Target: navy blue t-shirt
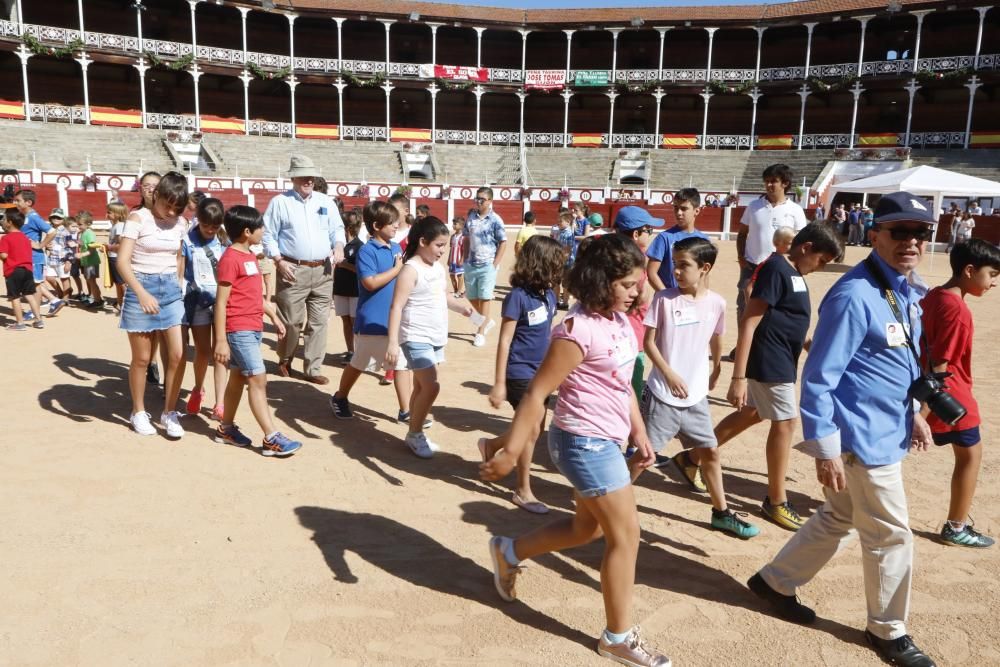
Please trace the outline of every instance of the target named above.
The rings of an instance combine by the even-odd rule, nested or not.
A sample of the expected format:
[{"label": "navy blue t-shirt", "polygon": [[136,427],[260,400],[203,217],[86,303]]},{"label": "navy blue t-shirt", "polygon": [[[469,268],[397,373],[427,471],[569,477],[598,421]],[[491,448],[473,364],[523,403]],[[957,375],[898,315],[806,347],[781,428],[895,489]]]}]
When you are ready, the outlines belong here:
[{"label": "navy blue t-shirt", "polygon": [[755,331],[750,351],[746,374],[748,378],[761,382],[772,383],[796,382],[798,360],[809,328],[811,308],[808,289],[805,280],[787,260],[778,255],[762,264],[750,297],[761,299],[770,306]]},{"label": "navy blue t-shirt", "polygon": [[[333,281],[333,294],[336,296],[357,297],[359,295],[358,286],[358,278],[357,273],[338,266],[334,268]],[[357,260],[357,254],[363,244],[359,238],[355,237],[344,247],[344,262],[348,264],[356,266]]]},{"label": "navy blue t-shirt", "polygon": [[396,280],[395,278],[377,290],[369,291],[361,283],[361,279],[377,275],[392,268],[396,257],[401,254],[400,246],[394,242],[384,245],[372,238],[358,250],[356,263],[357,271],[359,296],[354,327],[354,333],[358,334],[387,336],[388,332],[388,319]]},{"label": "navy blue t-shirt", "polygon": [[533,294],[520,287],[515,287],[504,299],[502,307],[502,317],[517,322],[510,346],[506,375],[507,379],[520,380],[529,380],[533,378],[544,357],[550,342],[552,321],[556,313],[556,296],[552,290],[546,290],[544,295]]}]

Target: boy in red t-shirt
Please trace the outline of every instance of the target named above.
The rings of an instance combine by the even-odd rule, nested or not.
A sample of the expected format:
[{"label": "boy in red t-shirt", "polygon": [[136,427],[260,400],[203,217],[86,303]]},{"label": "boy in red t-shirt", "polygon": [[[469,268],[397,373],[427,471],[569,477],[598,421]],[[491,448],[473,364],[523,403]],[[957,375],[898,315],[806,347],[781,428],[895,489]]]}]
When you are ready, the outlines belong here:
[{"label": "boy in red t-shirt", "polygon": [[285,335],[285,329],[273,304],[263,300],[263,282],[256,255],[250,250],[250,245],[261,244],[264,227],[262,215],[253,207],[238,205],[225,212],[224,226],[232,244],[222,255],[217,268],[217,290],[214,325],[216,333],[215,358],[218,363],[230,364],[230,376],[225,392],[223,417],[215,435],[216,442],[244,447],[251,445],[251,439],[245,436],[233,422],[244,388],[247,384],[251,411],[264,433],[262,452],[264,456],[290,456],[303,446],[274,429],[266,394],[266,372],[261,351],[263,315],[267,314],[277,329],[280,341]]},{"label": "boy in red t-shirt", "polygon": [[951,482],[951,496],[948,516],[940,534],[941,541],[950,545],[982,548],[994,545],[994,539],[975,531],[968,516],[975,490],[982,457],[979,427],[981,422],[978,406],[972,392],[971,357],[973,333],[973,321],[971,312],[963,300],[966,295],[981,296],[997,284],[997,277],[1000,273],[1000,249],[980,239],[971,239],[954,247],[949,258],[953,276],[943,285],[930,291],[921,303],[923,329],[926,340],[924,366],[929,365],[932,371],[952,373],[945,381],[947,391],[967,409],[967,414],[954,425],[948,425],[931,412],[927,417],[935,444],[940,446],[951,444],[955,455],[955,465]]},{"label": "boy in red t-shirt", "polygon": [[[6,327],[11,330],[20,331],[26,330],[26,326],[23,322],[23,315],[20,300],[24,296],[29,300],[34,313],[40,314],[40,296],[36,291],[33,273],[33,262],[31,240],[20,231],[25,221],[24,215],[15,209],[8,209],[3,224],[5,234],[0,240],[0,261],[3,261],[3,271],[5,279],[7,295],[10,300],[16,321]],[[36,319],[35,328],[43,328],[44,324],[40,319]]]}]

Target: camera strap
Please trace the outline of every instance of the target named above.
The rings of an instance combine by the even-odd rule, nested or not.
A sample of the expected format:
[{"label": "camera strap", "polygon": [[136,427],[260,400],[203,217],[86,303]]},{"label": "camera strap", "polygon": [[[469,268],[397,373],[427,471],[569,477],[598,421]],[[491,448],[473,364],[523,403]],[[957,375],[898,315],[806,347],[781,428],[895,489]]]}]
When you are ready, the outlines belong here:
[{"label": "camera strap", "polygon": [[909,318],[904,316],[898,300],[884,273],[872,255],[869,255],[864,261],[866,267],[883,292],[885,298],[895,318],[902,327],[909,348],[915,359],[918,369],[923,370],[919,354],[911,336]]}]

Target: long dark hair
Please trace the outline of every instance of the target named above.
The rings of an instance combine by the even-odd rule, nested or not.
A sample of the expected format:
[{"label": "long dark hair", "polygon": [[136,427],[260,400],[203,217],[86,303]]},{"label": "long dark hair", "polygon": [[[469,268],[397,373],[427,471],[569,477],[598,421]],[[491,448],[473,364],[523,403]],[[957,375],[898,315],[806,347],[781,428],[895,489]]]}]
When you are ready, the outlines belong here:
[{"label": "long dark hair", "polygon": [[411,227],[407,236],[407,245],[404,251],[404,262],[415,256],[420,244],[420,240],[424,240],[426,244],[430,244],[440,236],[449,236],[450,233],[448,227],[438,218],[434,216],[428,216],[415,222]]}]

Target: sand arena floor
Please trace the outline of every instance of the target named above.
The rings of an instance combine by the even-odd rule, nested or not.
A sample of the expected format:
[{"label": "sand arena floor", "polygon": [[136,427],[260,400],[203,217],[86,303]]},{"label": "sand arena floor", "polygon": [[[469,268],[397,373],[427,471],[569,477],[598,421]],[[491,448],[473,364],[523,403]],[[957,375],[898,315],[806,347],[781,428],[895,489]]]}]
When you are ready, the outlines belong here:
[{"label": "sand arena floor", "polygon": [[[432,434],[443,450],[431,461],[418,460],[402,445],[393,390],[365,376],[352,395],[357,418],[340,422],[329,413],[327,388],[272,376],[268,390],[279,427],[305,441],[303,451],[286,461],[211,442],[212,423],[204,416],[183,419],[189,435],[179,442],[135,435],[127,429],[127,342],[113,315],[66,309],[42,331],[3,332],[2,413],[6,458],[1,483],[0,665],[603,665],[593,648],[603,622],[598,572],[601,543],[532,561],[519,582],[520,602],[504,604],[493,590],[486,541],[492,533],[517,534],[548,520],[517,509],[509,501],[509,484],[491,485],[477,481],[475,438],[504,430],[513,412],[489,408],[486,395],[492,381],[495,335],[483,349],[472,348],[469,327],[454,316]],[[766,490],[763,424],[724,448],[725,482],[732,507],[750,512],[762,535],[746,543],[708,530],[709,505],[672,474],[649,471],[637,485],[643,539],[638,558],[635,616],[647,635],[680,665],[880,665],[862,638],[865,613],[858,548],[839,554],[800,595],[821,617],[814,627],[797,627],[765,615],[744,583],[791,535],[758,517],[757,507]],[[948,449],[909,456],[905,468],[916,554],[910,630],[922,648],[944,665],[1000,665],[998,548],[979,552],[946,547],[932,541],[945,516],[953,457]],[[1000,293],[968,301],[976,319],[975,377],[984,418],[985,460],[973,514],[984,533],[1000,534],[998,464],[993,448],[998,430]],[[571,511],[569,486],[553,468],[543,447],[536,450],[535,491],[558,515]],[[821,496],[811,459],[794,452],[789,473],[791,498],[805,515],[812,512]],[[711,283],[731,304],[725,350],[735,342],[735,244],[724,243]],[[328,374],[335,385],[341,373],[334,356],[345,350],[338,322],[329,328]],[[815,307],[844,266],[808,277]],[[711,403],[716,421],[730,411],[723,400],[733,366],[726,364]],[[936,285],[947,275],[946,257],[925,258],[921,273]],[[238,421],[256,441],[261,436],[244,400]],[[160,413],[159,392],[149,388],[149,412]],[[266,336],[268,363],[274,362],[274,334]],[[854,265],[865,253],[851,247],[847,261]]]}]

